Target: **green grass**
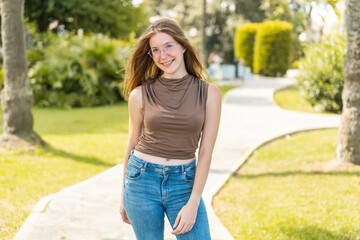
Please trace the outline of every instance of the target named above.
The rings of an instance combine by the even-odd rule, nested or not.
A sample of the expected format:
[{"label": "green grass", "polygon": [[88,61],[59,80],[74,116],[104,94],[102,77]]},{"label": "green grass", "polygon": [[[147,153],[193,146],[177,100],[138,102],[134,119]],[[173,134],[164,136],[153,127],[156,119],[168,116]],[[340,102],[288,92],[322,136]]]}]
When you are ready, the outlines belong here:
[{"label": "green grass", "polygon": [[277,140],[267,144],[256,151],[240,169],[229,180],[215,198],[213,203],[215,211],[235,239],[274,239],[279,240],[296,239],[317,240],[321,239],[332,240],[358,240],[360,235],[360,166],[336,166],[329,164],[335,157],[337,134],[337,129],[329,129],[300,133]]},{"label": "green grass", "polygon": [[223,98],[225,94],[232,89],[239,87],[240,86],[234,85],[218,85],[218,87],[219,87],[221,91],[222,96]]},{"label": "green grass", "polygon": [[225,85],[223,81],[211,80],[210,78],[209,82],[216,84],[220,89],[221,91],[222,97],[229,91],[232,89],[239,87],[243,86],[241,85],[243,84],[236,84],[226,83],[225,81]]},{"label": "green grass", "polygon": [[[274,99],[277,104],[282,108],[289,110],[307,112],[315,113],[319,113],[307,100],[302,97],[299,90],[297,86],[294,85],[287,88],[276,91],[274,95]],[[323,113],[331,113],[329,112],[320,112]]]},{"label": "green grass", "polygon": [[[123,103],[114,106],[66,110],[60,109],[45,109],[33,108],[34,124],[34,130],[51,146],[43,148],[37,147],[35,151],[30,152],[18,151],[0,151],[0,239],[12,239],[17,231],[39,199],[64,188],[91,177],[115,165],[123,160],[128,131],[128,121],[127,104]],[[3,124],[2,114],[0,110],[1,133]]]}]

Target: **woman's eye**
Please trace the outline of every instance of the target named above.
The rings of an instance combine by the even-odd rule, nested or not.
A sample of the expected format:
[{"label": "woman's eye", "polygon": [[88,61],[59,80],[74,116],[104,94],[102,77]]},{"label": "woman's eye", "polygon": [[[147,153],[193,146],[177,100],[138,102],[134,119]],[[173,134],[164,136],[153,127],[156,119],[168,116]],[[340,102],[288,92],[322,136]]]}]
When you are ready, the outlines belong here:
[{"label": "woman's eye", "polygon": [[170,49],[174,46],[171,44],[170,44],[166,45],[167,50],[168,49]]},{"label": "woman's eye", "polygon": [[159,51],[159,49],[152,49],[153,54],[154,53],[158,53]]}]

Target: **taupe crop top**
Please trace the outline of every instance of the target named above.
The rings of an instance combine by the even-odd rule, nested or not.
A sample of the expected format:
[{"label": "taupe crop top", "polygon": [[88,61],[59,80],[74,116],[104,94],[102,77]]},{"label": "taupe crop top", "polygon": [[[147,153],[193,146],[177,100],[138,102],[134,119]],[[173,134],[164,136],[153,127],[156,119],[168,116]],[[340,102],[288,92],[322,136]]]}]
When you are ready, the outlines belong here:
[{"label": "taupe crop top", "polygon": [[206,104],[208,87],[208,83],[189,74],[179,79],[172,79],[161,77],[155,80],[155,82],[141,86],[142,92],[142,109],[144,114],[144,118],[142,130],[138,143],[135,147],[135,150],[155,156],[167,158],[182,159],[187,159],[194,158],[202,130],[204,125]]}]

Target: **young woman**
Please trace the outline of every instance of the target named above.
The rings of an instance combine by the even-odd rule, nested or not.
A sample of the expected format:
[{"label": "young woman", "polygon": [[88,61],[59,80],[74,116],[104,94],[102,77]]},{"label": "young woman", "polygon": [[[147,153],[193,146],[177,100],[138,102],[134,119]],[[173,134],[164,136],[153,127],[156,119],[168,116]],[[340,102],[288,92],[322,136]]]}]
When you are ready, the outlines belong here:
[{"label": "young woman", "polygon": [[[125,95],[128,101],[129,115],[129,134],[127,147],[125,152],[124,175],[120,211],[122,219],[125,223],[131,224],[138,240],[157,240],[164,239],[164,217],[165,213],[173,229],[172,234],[176,235],[177,239],[211,240],[207,215],[203,201],[201,197],[209,171],[212,154],[216,139],[220,119],[221,105],[221,93],[218,87],[202,80],[206,72],[197,57],[194,49],[189,42],[180,26],[175,21],[168,19],[160,19],[151,24],[138,42],[132,56],[129,61],[126,72]],[[195,154],[201,136],[197,165]]]}]

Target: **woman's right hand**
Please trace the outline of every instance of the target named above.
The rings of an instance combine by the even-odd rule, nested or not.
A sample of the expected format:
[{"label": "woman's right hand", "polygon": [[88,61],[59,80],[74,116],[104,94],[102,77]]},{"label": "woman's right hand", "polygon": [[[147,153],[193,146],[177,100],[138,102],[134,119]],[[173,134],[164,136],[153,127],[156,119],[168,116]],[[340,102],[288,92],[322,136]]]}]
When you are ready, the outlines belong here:
[{"label": "woman's right hand", "polygon": [[121,201],[120,204],[120,209],[119,211],[121,215],[121,217],[123,221],[123,222],[127,223],[131,225],[130,220],[129,220],[124,208],[123,201]]}]

